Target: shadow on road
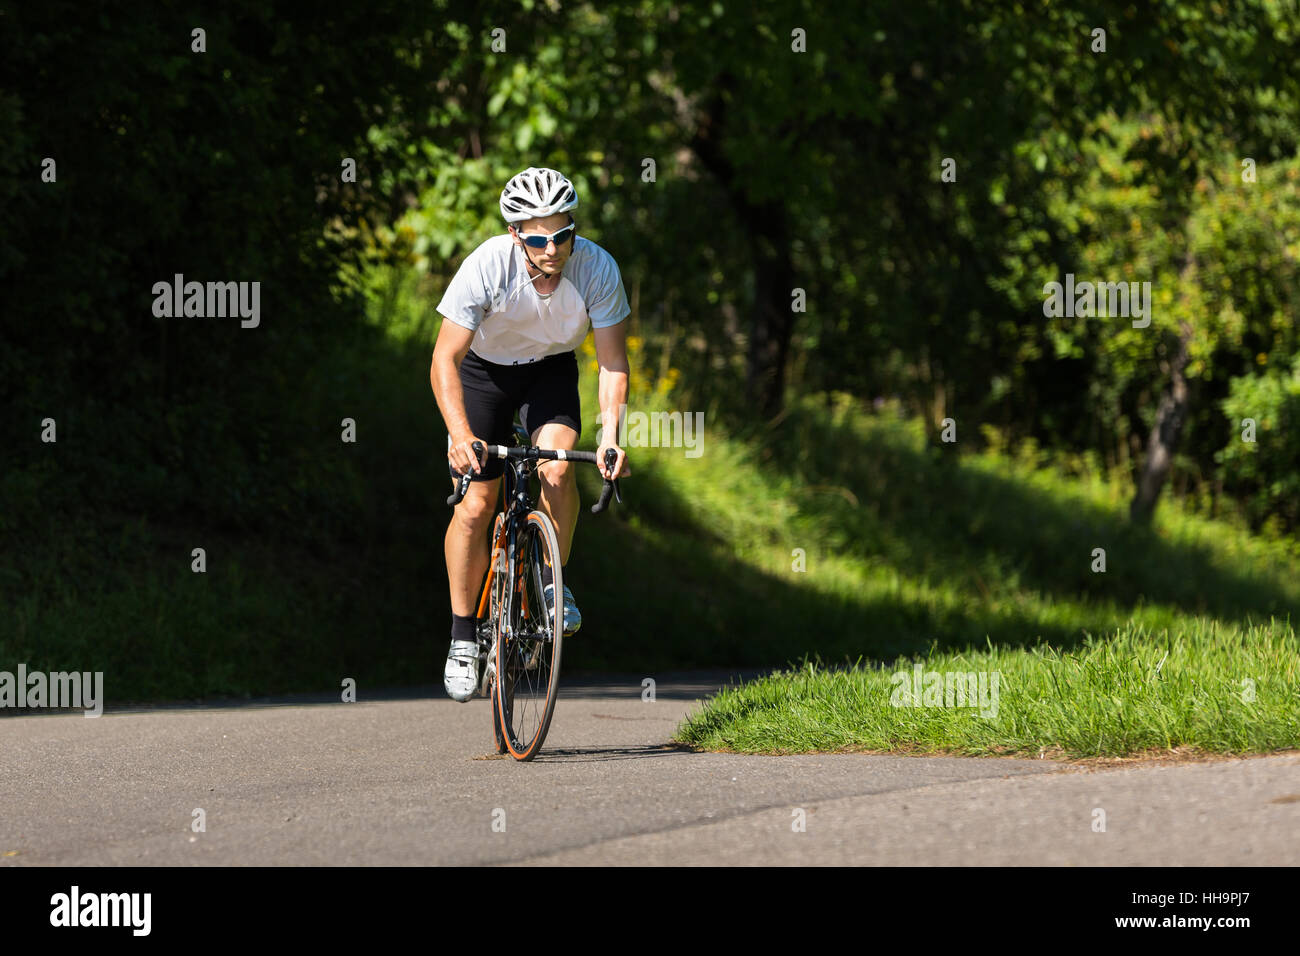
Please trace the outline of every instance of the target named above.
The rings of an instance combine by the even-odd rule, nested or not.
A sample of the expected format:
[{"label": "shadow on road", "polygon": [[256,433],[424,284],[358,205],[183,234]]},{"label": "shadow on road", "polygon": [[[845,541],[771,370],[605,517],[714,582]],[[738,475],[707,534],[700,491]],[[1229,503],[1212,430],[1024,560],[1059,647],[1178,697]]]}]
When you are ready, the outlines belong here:
[{"label": "shadow on road", "polygon": [[535,760],[534,763],[585,763],[627,759],[637,759],[669,756],[695,753],[691,748],[678,744],[647,744],[619,747],[596,747],[544,748]]}]

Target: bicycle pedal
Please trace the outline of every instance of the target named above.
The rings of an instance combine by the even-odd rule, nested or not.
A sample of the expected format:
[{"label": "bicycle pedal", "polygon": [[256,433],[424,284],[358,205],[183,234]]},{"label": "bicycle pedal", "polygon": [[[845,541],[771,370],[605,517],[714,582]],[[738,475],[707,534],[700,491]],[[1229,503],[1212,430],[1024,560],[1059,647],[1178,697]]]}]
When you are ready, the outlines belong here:
[{"label": "bicycle pedal", "polygon": [[487,697],[491,696],[492,687],[495,680],[496,654],[495,640],[489,645],[484,642],[480,642],[481,658],[484,664],[483,671],[483,678],[481,684],[481,696]]}]

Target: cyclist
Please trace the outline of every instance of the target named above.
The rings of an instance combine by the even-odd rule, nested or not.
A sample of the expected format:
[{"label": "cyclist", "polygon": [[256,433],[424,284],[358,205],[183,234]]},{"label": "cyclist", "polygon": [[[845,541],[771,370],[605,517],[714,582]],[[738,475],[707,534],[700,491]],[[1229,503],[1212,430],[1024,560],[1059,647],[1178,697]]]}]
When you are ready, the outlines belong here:
[{"label": "cyclist", "polygon": [[[490,557],[489,535],[504,470],[504,462],[475,455],[472,443],[514,445],[512,422],[517,411],[533,446],[574,450],[582,429],[575,350],[592,328],[599,369],[599,400],[604,428],[597,456],[602,461],[607,447],[618,454],[610,478],[630,474],[617,441],[620,408],[627,400],[626,318],[631,312],[615,259],[597,244],[577,235],[572,212],[579,202],[571,181],[553,169],[530,167],[508,180],[498,202],[508,230],[483,242],[461,264],[437,308],[443,319],[432,357],[431,385],[448,431],[448,460],[453,475],[475,472],[468,493],[454,511],[444,542],[452,613],[451,642],[444,672],[444,687],[453,700],[468,701],[477,689],[479,660],[474,611]],[[562,568],[568,561],[580,503],[573,462],[550,461],[539,464],[540,506],[551,519],[558,534]],[[563,625],[566,636],[579,630],[582,618],[567,583],[563,588]],[[542,569],[548,602],[553,588],[549,567]]]}]

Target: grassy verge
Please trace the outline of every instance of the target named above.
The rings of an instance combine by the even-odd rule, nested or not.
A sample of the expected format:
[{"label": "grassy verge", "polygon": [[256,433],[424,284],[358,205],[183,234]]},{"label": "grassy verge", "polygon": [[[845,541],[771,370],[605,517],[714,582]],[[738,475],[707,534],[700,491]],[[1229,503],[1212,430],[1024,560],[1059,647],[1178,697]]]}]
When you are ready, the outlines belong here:
[{"label": "grassy verge", "polygon": [[[1202,620],[1174,635],[1129,625],[1112,635],[1089,639],[1073,652],[1063,653],[1047,647],[938,653],[883,666],[832,669],[809,663],[723,692],[681,726],[678,739],[703,749],[758,753],[869,751],[1038,756],[1045,751],[1071,758],[1126,755],[1145,751],[1174,749],[1241,754],[1300,747],[1300,642],[1287,624],[1240,628]],[[971,676],[963,685],[953,675]]]}]

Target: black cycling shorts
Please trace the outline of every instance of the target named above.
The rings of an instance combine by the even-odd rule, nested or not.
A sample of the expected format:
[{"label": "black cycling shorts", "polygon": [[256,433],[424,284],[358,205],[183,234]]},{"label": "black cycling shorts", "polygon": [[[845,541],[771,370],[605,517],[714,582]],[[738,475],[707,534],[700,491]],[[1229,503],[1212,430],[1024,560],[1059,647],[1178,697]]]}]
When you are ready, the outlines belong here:
[{"label": "black cycling shorts", "polygon": [[[513,427],[515,412],[519,412],[521,423],[530,436],[542,425],[554,422],[567,425],[581,435],[581,418],[576,355],[572,351],[517,365],[500,365],[486,361],[470,350],[459,367],[467,420],[473,434],[488,443],[514,446],[516,442]],[[499,477],[504,473],[504,460],[489,457],[481,473],[474,480],[488,481]]]}]

